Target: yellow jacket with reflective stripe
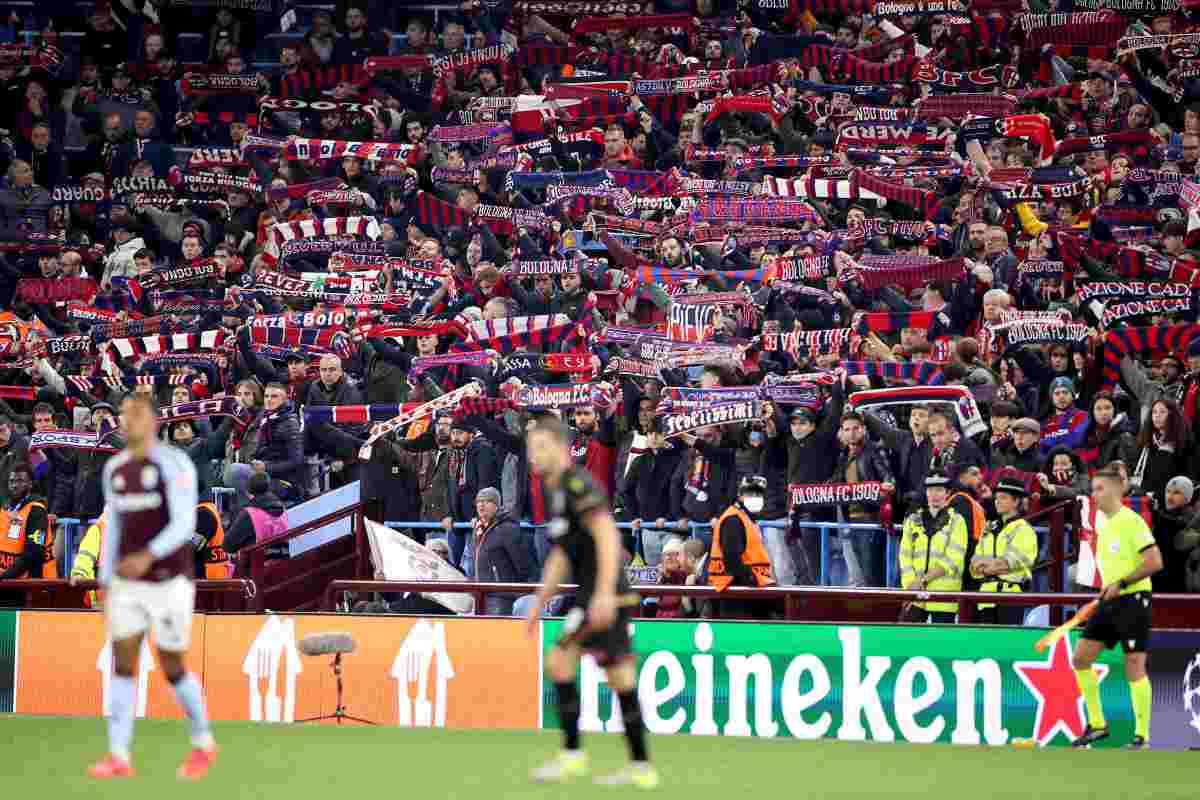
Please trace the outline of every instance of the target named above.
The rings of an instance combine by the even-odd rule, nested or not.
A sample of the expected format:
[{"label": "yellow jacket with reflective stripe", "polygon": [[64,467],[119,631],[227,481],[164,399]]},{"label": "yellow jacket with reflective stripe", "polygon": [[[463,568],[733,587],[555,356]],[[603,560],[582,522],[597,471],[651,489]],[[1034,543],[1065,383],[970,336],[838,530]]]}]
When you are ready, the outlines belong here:
[{"label": "yellow jacket with reflective stripe", "polygon": [[[1031,525],[1021,517],[1005,522],[997,519],[988,524],[977,546],[972,562],[972,572],[979,561],[1004,558],[1014,569],[1002,575],[985,577],[979,588],[980,592],[1023,592],[1022,584],[1028,585],[1032,578],[1032,570],[1038,554],[1038,542],[1036,533]],[[990,608],[995,604],[979,604],[979,609]]]},{"label": "yellow jacket with reflective stripe", "polygon": [[[926,530],[926,518],[923,509],[908,515],[903,526],[899,552],[900,583],[905,589],[939,565],[946,571],[946,575],[929,582],[927,589],[931,591],[961,591],[968,541],[967,525],[962,516],[951,508],[947,507],[931,521],[931,530]],[[917,602],[916,606],[931,612],[957,612],[958,604],[954,602]]]}]

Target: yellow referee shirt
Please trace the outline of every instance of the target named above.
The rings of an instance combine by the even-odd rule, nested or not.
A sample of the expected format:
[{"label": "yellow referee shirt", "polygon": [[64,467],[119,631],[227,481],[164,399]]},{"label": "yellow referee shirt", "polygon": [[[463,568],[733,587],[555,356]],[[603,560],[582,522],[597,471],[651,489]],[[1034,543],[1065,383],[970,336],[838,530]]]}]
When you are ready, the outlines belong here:
[{"label": "yellow referee shirt", "polygon": [[[1120,510],[1098,525],[1097,538],[1097,558],[1102,578],[1106,585],[1117,581],[1136,570],[1142,564],[1142,552],[1156,544],[1154,537],[1144,518],[1130,508],[1123,506]],[[1120,592],[1124,594],[1152,591],[1151,579],[1147,577],[1128,585]]]}]

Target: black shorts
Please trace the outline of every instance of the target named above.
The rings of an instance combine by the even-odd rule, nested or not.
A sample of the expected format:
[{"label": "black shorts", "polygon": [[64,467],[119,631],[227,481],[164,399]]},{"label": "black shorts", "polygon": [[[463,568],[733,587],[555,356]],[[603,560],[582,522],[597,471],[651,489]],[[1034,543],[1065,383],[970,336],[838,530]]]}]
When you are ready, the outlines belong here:
[{"label": "black shorts", "polygon": [[633,609],[625,607],[618,608],[616,620],[609,628],[598,631],[580,631],[586,620],[586,609],[578,605],[569,610],[564,621],[563,631],[557,642],[559,647],[577,646],[594,657],[599,665],[603,667],[614,665],[633,654],[631,631],[632,627]]},{"label": "black shorts", "polygon": [[1151,626],[1151,595],[1148,591],[1119,596],[1116,600],[1101,604],[1086,625],[1081,638],[1102,642],[1106,649],[1112,649],[1119,641],[1125,653],[1145,653]]}]

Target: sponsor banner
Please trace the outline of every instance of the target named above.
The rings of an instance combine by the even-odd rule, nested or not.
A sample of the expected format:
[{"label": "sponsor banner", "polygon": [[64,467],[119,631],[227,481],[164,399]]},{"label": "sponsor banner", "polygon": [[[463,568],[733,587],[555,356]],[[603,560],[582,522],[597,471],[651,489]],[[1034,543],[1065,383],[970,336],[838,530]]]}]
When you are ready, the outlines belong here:
[{"label": "sponsor banner", "polygon": [[[349,713],[381,724],[414,727],[529,729],[537,727],[538,653],[521,620],[313,615],[196,615],[189,664],[202,681],[212,719],[286,723],[333,712],[337,691],[328,656],[308,657],[299,652],[302,638],[312,633],[347,632],[356,640],[357,650],[343,658],[345,701]],[[103,614],[96,612],[35,612],[20,613],[17,713],[101,716],[113,660],[105,636]],[[139,668],[137,716],[174,719],[183,716],[156,660],[151,641],[142,649]],[[71,642],[71,658],[64,658],[63,642]]]},{"label": "sponsor banner", "polygon": [[[1048,746],[1065,746],[1084,729],[1084,704],[1069,658],[1074,637],[1065,637],[1045,654],[1036,653],[1033,646],[1045,629],[959,626],[866,626],[772,623],[641,621],[634,624],[634,647],[639,663],[638,689],[647,726],[652,733],[885,741],[930,742],[1001,746],[1026,737]],[[1121,746],[1133,736],[1133,719],[1120,651],[1104,651],[1097,662],[1105,711],[1113,736],[1100,746]],[[585,656],[580,672],[582,731],[621,731],[621,710],[594,659]],[[1188,714],[1179,710],[1185,668],[1172,669],[1175,691],[1161,698],[1155,685],[1156,702],[1176,704],[1176,716],[1152,717],[1151,742],[1179,742]],[[552,682],[543,681],[543,727],[558,727]],[[559,637],[561,621],[543,621],[543,646],[547,648]],[[1200,663],[1191,670],[1192,686],[1200,686]],[[1200,714],[1200,687],[1192,701],[1193,714]]]},{"label": "sponsor banner", "polygon": [[14,692],[16,680],[16,669],[17,645],[16,636],[18,616],[18,612],[14,610],[0,610],[0,713],[14,712]]},{"label": "sponsor banner", "polygon": [[1200,631],[1152,631],[1148,644],[1147,667],[1152,686],[1151,741],[1154,748],[1171,750],[1200,749]]},{"label": "sponsor banner", "polygon": [[[19,615],[18,638],[19,663],[17,669],[15,713],[75,716],[105,716],[108,710],[113,663],[111,644],[106,635],[103,612],[23,611]],[[158,663],[149,636],[141,648],[136,676],[137,688],[135,714],[137,718],[181,718],[183,714]],[[206,615],[195,615],[189,668],[202,677],[201,660],[205,645]],[[65,657],[64,645],[69,642],[70,658]]]}]

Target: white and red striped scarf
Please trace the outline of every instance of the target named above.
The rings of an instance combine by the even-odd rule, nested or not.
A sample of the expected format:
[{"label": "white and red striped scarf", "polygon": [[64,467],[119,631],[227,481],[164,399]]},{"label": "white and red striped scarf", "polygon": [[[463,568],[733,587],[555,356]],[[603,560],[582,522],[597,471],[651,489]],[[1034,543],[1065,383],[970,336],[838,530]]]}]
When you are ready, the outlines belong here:
[{"label": "white and red striped scarf", "polygon": [[123,338],[111,340],[111,344],[123,358],[152,354],[171,352],[184,352],[215,349],[221,347],[227,335],[223,330],[216,329],[197,333],[183,333],[167,335]]},{"label": "white and red striped scarf", "polygon": [[321,220],[309,219],[277,223],[272,227],[270,246],[266,254],[277,260],[280,249],[284,243],[299,239],[310,239],[324,237],[336,237],[365,236],[375,241],[381,234],[381,229],[375,217],[369,216],[350,216],[348,217],[329,217]]},{"label": "white and red striped scarf", "polygon": [[866,200],[883,200],[880,195],[859,187],[855,180],[834,180],[822,178],[800,178],[792,180],[769,176],[763,178],[763,193],[769,197],[777,197],[817,199]]}]

